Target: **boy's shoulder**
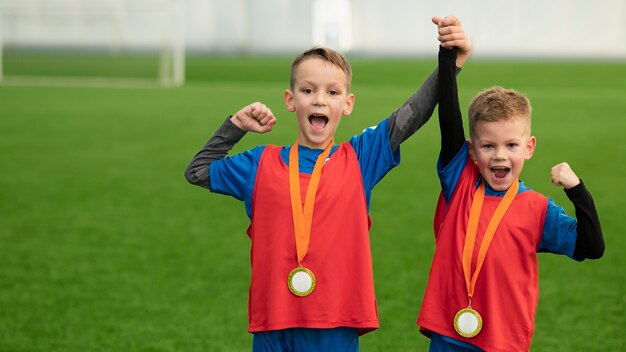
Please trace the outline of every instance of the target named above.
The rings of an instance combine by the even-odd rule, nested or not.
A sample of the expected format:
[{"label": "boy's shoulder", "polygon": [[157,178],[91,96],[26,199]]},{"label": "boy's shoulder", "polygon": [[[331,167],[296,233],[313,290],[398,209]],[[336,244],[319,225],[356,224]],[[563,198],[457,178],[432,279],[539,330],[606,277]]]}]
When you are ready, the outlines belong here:
[{"label": "boy's shoulder", "polygon": [[534,214],[541,218],[544,218],[549,204],[549,198],[542,194],[530,188],[525,186],[522,181],[518,181],[520,182],[520,189],[516,197],[517,201],[518,199],[516,210],[529,211],[531,212],[528,214]]},{"label": "boy's shoulder", "polygon": [[541,199],[547,199],[547,197],[541,193],[529,187],[521,180],[519,180],[519,185],[518,196],[526,194],[529,198],[530,197]]},{"label": "boy's shoulder", "polygon": [[519,192],[517,196],[517,198],[519,198],[527,202],[547,202],[548,198],[544,195],[532,189],[528,188],[524,190]]}]

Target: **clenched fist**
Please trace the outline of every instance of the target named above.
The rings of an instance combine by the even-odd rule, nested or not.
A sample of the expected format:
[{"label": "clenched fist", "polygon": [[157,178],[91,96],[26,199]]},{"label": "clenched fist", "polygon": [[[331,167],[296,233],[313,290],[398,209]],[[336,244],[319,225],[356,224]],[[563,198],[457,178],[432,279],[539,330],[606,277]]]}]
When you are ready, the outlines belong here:
[{"label": "clenched fist", "polygon": [[259,102],[255,102],[243,108],[231,117],[231,121],[242,130],[260,133],[265,133],[272,130],[275,123],[276,123],[276,119],[271,110],[265,105]]},{"label": "clenched fist", "polygon": [[566,190],[574,187],[580,183],[580,180],[567,163],[563,162],[555,166],[551,170],[551,175],[552,183],[558,186],[563,186]]}]

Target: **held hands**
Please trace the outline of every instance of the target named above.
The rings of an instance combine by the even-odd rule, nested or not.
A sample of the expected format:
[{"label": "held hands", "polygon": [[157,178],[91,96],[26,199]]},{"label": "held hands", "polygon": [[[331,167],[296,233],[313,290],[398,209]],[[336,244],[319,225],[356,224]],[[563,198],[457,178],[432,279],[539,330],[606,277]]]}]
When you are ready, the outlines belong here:
[{"label": "held hands", "polygon": [[472,42],[465,32],[459,19],[454,16],[448,16],[441,18],[436,16],[432,18],[432,22],[438,26],[438,39],[442,47],[447,48],[457,47],[458,50],[456,62],[456,66],[461,68],[470,55],[472,47]]},{"label": "held hands", "polygon": [[570,189],[574,187],[580,183],[580,180],[567,163],[563,162],[555,166],[551,169],[551,175],[552,183],[558,186],[562,186],[566,189]]},{"label": "held hands", "polygon": [[259,102],[255,102],[243,108],[231,117],[231,121],[242,130],[260,133],[265,133],[271,131],[276,122],[276,118],[267,106]]}]

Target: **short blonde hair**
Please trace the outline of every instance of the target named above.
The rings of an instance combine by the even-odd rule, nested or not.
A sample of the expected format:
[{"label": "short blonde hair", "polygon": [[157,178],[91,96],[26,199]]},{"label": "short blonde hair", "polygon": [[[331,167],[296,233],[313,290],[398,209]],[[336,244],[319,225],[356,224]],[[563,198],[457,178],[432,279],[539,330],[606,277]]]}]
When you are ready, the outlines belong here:
[{"label": "short blonde hair", "polygon": [[345,57],[332,49],[320,47],[314,47],[307,50],[295,58],[291,66],[290,88],[293,90],[295,86],[295,81],[296,71],[300,63],[307,59],[314,58],[319,58],[332,64],[338,67],[345,73],[347,82],[346,82],[348,90],[350,89],[352,74],[351,66]]},{"label": "short blonde hair", "polygon": [[494,86],[483,91],[473,98],[470,104],[469,111],[469,120],[470,138],[474,139],[477,125],[482,122],[491,122],[511,120],[521,120],[527,122],[530,133],[531,115],[532,110],[529,99],[523,94],[515,90],[505,88],[498,86]]}]

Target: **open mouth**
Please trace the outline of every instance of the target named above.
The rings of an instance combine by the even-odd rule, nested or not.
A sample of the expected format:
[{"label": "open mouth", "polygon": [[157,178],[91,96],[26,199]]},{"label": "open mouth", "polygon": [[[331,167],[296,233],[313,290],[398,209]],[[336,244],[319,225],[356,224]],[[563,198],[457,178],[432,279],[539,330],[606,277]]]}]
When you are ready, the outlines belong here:
[{"label": "open mouth", "polygon": [[503,179],[507,176],[510,171],[510,168],[506,167],[492,167],[491,170],[496,179]]},{"label": "open mouth", "polygon": [[326,126],[329,120],[327,116],[322,114],[311,114],[309,117],[309,121],[311,125],[315,130],[320,131]]}]

